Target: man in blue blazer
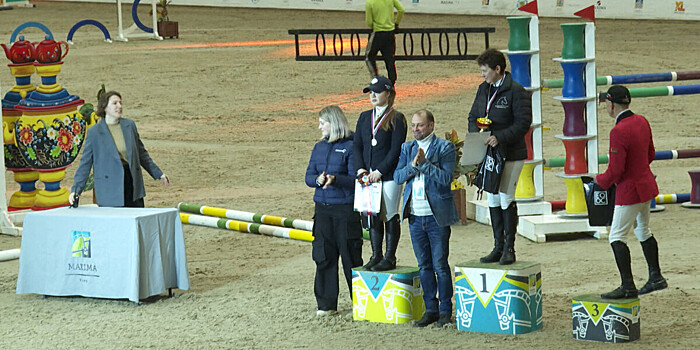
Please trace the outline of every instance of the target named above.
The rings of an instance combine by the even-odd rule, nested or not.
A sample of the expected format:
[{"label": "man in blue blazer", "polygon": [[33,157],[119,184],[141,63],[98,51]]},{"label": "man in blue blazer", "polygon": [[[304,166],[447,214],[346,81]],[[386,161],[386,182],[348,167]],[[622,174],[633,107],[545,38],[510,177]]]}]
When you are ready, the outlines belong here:
[{"label": "man in blue blazer", "polygon": [[436,322],[439,328],[451,322],[453,289],[452,272],[448,262],[449,248],[450,226],[459,220],[451,189],[451,183],[456,161],[455,147],[450,141],[436,137],[434,133],[434,118],[431,112],[419,109],[412,117],[411,126],[415,139],[402,144],[398,166],[394,173],[394,180],[399,184],[404,184],[402,219],[408,218],[411,237],[415,255],[418,263],[426,310],[421,319],[415,323],[415,327],[424,327]]}]

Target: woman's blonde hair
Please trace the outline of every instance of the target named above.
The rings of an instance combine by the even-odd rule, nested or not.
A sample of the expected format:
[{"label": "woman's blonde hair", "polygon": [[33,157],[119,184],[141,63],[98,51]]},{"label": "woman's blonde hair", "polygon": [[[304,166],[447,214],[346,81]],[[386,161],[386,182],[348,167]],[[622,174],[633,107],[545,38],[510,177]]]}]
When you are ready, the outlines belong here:
[{"label": "woman's blonde hair", "polygon": [[330,131],[327,142],[331,143],[344,138],[348,137],[352,134],[352,130],[349,127],[347,119],[341,108],[336,105],[331,105],[323,108],[318,114],[320,119],[326,122],[330,123]]}]

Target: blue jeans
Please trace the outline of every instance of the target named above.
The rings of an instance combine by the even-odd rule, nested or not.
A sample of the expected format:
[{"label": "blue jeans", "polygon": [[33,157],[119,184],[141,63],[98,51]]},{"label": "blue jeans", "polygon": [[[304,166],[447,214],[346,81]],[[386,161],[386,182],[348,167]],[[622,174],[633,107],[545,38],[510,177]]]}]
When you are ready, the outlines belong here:
[{"label": "blue jeans", "polygon": [[[419,268],[419,274],[423,291],[423,298],[427,312],[452,315],[452,299],[453,293],[452,272],[448,263],[449,245],[451,230],[450,226],[443,227],[438,225],[433,216],[418,216],[410,215],[409,220],[409,227],[413,247]],[[436,296],[439,295],[439,304]]]}]

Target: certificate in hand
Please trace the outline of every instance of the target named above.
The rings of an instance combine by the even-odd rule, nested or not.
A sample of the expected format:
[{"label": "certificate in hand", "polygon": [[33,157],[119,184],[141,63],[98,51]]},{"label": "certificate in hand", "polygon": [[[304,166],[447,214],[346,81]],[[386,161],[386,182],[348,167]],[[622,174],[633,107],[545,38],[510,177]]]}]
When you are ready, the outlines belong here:
[{"label": "certificate in hand", "polygon": [[364,215],[374,216],[378,214],[381,208],[382,184],[381,182],[365,184],[361,183],[360,180],[356,180],[354,204],[354,210]]},{"label": "certificate in hand", "polygon": [[482,162],[485,156],[487,148],[486,141],[491,135],[490,132],[476,132],[470,133],[468,132],[465,137],[464,140],[463,152],[460,165],[466,166],[478,164]]}]

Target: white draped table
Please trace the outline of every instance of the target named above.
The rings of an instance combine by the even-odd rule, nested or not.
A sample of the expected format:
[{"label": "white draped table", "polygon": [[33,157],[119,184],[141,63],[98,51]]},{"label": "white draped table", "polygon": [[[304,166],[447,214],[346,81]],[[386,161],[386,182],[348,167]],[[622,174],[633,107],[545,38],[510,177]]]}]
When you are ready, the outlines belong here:
[{"label": "white draped table", "polygon": [[128,208],[80,207],[76,208],[60,208],[29,213],[25,216],[20,253],[19,271],[16,294],[32,293],[45,295],[64,296],[74,295],[101,298],[128,299],[134,302],[162,293],[171,288],[190,289],[182,227],[177,210],[173,208]]}]

